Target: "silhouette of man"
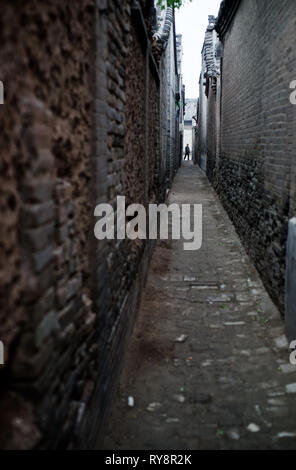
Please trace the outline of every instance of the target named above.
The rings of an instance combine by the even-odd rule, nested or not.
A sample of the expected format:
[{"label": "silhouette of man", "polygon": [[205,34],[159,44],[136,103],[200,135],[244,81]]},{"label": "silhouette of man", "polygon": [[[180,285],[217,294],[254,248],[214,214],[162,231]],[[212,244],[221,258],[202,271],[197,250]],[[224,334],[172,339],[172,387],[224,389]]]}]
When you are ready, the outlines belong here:
[{"label": "silhouette of man", "polygon": [[190,148],[188,144],[187,144],[185,148],[185,156],[184,160],[186,160],[187,155],[188,156],[188,160],[189,160],[190,154]]}]

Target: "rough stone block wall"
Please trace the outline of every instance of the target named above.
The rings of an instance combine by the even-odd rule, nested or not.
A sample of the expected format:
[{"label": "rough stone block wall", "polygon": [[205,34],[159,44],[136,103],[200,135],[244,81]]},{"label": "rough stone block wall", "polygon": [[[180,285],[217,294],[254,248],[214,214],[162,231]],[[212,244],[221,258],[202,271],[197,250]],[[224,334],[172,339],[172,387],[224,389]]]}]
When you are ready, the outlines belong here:
[{"label": "rough stone block wall", "polygon": [[[34,0],[30,2],[1,2],[0,78],[5,86],[5,105],[1,107],[1,154],[0,302],[0,338],[5,344],[5,367],[1,369],[0,422],[0,447],[12,449],[29,448],[93,448],[102,430],[105,414],[119,369],[127,337],[132,327],[152,248],[150,243],[125,240],[105,240],[99,243],[94,237],[94,208],[100,201],[115,204],[117,195],[127,195],[127,203],[145,202],[145,191],[149,200],[158,201],[164,193],[159,137],[159,80],[150,65],[148,71],[142,36],[139,31],[139,17],[132,8],[133,1],[76,0],[70,3],[51,0],[45,3]],[[147,72],[149,79],[149,89],[147,93]],[[149,150],[145,153],[145,141]]]},{"label": "rough stone block wall", "polygon": [[216,95],[213,90],[211,86],[209,88],[209,94],[207,102],[208,109],[207,132],[207,164],[206,173],[210,181],[213,182],[215,177],[216,157],[217,146],[216,145],[216,110],[217,106],[216,99]]},{"label": "rough stone block wall", "polygon": [[39,1],[26,2],[3,2],[1,18],[1,76],[5,89],[5,103],[1,108],[1,207],[2,213],[1,248],[1,338],[5,345],[5,367],[1,372],[0,428],[6,432],[1,437],[1,448],[19,448],[43,445],[44,429],[47,429],[47,444],[55,446],[58,440],[67,439],[69,432],[75,433],[75,427],[88,393],[88,381],[93,372],[92,329],[93,317],[89,295],[89,278],[87,242],[91,228],[89,190],[92,129],[90,78],[92,48],[94,1],[63,3],[54,0],[42,5]]},{"label": "rough stone block wall", "polygon": [[293,215],[290,187],[292,183],[291,176],[291,165],[296,156],[294,151],[296,126],[294,109],[289,100],[290,93],[289,84],[295,77],[295,34],[296,4],[293,0],[271,1],[242,0],[224,39],[224,52],[222,72],[222,98],[221,157],[218,170],[217,190],[223,202],[258,269],[273,299],[283,312],[284,308],[285,250],[288,218]]},{"label": "rough stone block wall", "polygon": [[174,34],[173,25],[171,25],[170,33],[168,38],[167,45],[160,64],[161,81],[162,87],[160,102],[161,112],[161,147],[163,162],[164,167],[165,165],[165,181],[164,186],[168,188],[171,184],[178,168],[180,164],[177,142],[179,132],[179,128],[177,124],[176,116],[177,110],[176,106],[175,95],[177,84],[177,77],[175,73],[174,52]]},{"label": "rough stone block wall", "polygon": [[[97,158],[95,164],[106,177],[105,185],[98,188],[96,196],[96,203],[102,201],[111,203],[116,211],[116,199],[118,195],[126,197],[126,205],[134,203],[147,204],[146,195],[155,190],[156,183],[154,171],[156,163],[160,157],[157,143],[159,131],[158,127],[149,130],[146,121],[158,126],[159,120],[159,108],[154,106],[159,103],[159,87],[146,61],[146,43],[142,36],[143,30],[140,21],[139,10],[131,8],[132,2],[110,1],[105,9],[99,2],[99,18],[97,50],[106,49],[106,57],[100,55],[98,65],[98,78],[100,86],[96,109],[98,122],[103,122],[105,129],[103,137],[98,139]],[[103,245],[97,242],[95,247],[97,264],[97,269],[93,289],[100,328],[99,341],[99,368],[101,372],[96,387],[93,409],[105,410],[112,399],[113,386],[120,368],[127,338],[132,328],[152,248],[150,243],[143,240],[110,240]],[[90,428],[102,429],[104,421],[102,416],[89,413]],[[105,92],[101,88],[102,81],[106,86]],[[105,109],[102,118],[102,105]],[[155,104],[150,107],[150,100]]]},{"label": "rough stone block wall", "polygon": [[168,128],[168,117],[166,111],[167,107],[167,103],[169,103],[169,92],[168,94],[169,86],[168,75],[167,71],[169,70],[168,63],[168,59],[166,56],[162,56],[160,64],[160,72],[161,76],[160,85],[160,89],[161,93],[160,98],[160,115],[161,131],[160,136],[161,158],[161,172],[163,180],[163,187],[167,186],[167,182],[169,181],[169,177],[170,171],[168,165],[168,160],[164,157],[169,153],[169,149],[168,136],[169,135]]},{"label": "rough stone block wall", "polygon": [[162,200],[163,189],[160,184],[161,178],[159,161],[160,163],[160,132],[155,133],[155,129],[160,129],[160,115],[159,117],[160,109],[159,105],[160,93],[159,85],[150,71],[149,84],[150,84],[149,89],[149,136],[148,140],[149,176],[148,201],[151,203]]}]

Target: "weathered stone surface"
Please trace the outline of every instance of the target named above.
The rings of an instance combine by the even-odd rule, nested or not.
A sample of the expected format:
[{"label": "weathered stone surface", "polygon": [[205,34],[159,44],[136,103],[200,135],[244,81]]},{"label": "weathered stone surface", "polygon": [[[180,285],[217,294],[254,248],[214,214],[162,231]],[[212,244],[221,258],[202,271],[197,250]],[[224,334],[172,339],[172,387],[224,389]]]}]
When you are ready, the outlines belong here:
[{"label": "weathered stone surface", "polygon": [[[296,3],[289,0],[271,3],[267,0],[257,3],[251,0],[237,1],[223,1],[216,26],[223,49],[223,59],[221,63],[221,83],[217,71],[213,69],[215,51],[217,60],[221,55],[215,48],[215,32],[208,28],[203,49],[203,68],[200,83],[200,97],[198,154],[208,163],[204,169],[217,192],[263,280],[264,284],[281,313],[285,314],[285,263],[288,220],[295,215],[296,200],[295,181],[295,145],[296,123],[295,106],[291,105],[289,98],[289,86],[295,74],[294,31],[295,27]],[[217,92],[212,88],[217,85]],[[208,99],[203,100],[207,93]]]},{"label": "weathered stone surface", "polygon": [[285,315],[286,333],[290,341],[296,340],[296,216],[289,221],[288,238],[286,256],[286,272],[285,295]]},{"label": "weathered stone surface", "polygon": [[5,395],[2,399],[0,404],[1,424],[0,432],[1,450],[24,450],[30,448],[34,448],[41,438],[41,433],[36,424],[37,420],[34,414],[33,406],[27,403],[14,393],[11,392]]},{"label": "weathered stone surface", "polygon": [[[141,1],[143,20],[136,14],[131,0],[102,2],[98,0],[84,0],[71,5],[54,0],[48,3],[33,1],[17,5],[5,0],[1,5],[3,46],[0,51],[1,79],[10,81],[5,99],[6,108],[1,118],[1,188],[0,201],[2,217],[0,231],[0,339],[5,342],[6,376],[11,378],[5,382],[1,397],[15,389],[19,398],[32,407],[39,434],[29,423],[18,421],[19,430],[12,428],[24,447],[38,446],[39,436],[43,448],[90,448],[98,438],[128,336],[133,324],[152,249],[152,243],[123,241],[98,242],[93,235],[95,205],[102,202],[114,204],[117,195],[126,195],[128,203],[162,202],[178,166],[178,152],[179,138],[177,126],[171,126],[169,116],[176,123],[175,95],[176,76],[173,33],[161,71],[150,52],[147,68],[145,48],[153,34],[145,25],[149,23],[148,12]],[[172,93],[160,95],[160,78],[164,87],[172,84]],[[161,147],[159,135],[161,127],[166,145]],[[11,439],[13,449],[15,436],[9,434],[3,442]]]}]

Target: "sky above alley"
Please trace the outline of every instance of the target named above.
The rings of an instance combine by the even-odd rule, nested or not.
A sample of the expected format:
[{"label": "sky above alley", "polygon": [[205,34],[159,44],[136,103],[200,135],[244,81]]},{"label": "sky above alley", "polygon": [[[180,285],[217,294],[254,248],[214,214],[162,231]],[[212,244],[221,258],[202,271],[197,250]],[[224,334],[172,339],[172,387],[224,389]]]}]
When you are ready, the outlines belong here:
[{"label": "sky above alley", "polygon": [[177,34],[182,34],[183,56],[182,66],[183,80],[185,87],[186,98],[197,98],[198,94],[198,84],[201,67],[201,51],[204,40],[205,31],[208,24],[208,15],[212,15],[217,16],[221,0],[192,0],[191,4],[189,0],[185,0],[184,5],[178,11],[176,8],[176,28]]}]

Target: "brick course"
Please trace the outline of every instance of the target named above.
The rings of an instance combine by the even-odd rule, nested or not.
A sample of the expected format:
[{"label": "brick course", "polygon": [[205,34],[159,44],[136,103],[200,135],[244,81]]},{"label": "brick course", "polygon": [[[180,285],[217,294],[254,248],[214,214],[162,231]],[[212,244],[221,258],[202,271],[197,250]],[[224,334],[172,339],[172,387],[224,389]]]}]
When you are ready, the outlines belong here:
[{"label": "brick course", "polygon": [[[0,429],[7,429],[0,436],[0,448],[93,448],[103,430],[104,421],[125,348],[125,342],[132,328],[153,245],[140,241],[96,240],[93,235],[95,206],[101,202],[114,204],[118,195],[127,195],[127,204],[157,202],[164,199],[170,180],[163,187],[167,155],[160,146],[160,122],[167,115],[160,115],[160,77],[169,72],[156,62],[151,52],[150,33],[144,24],[149,24],[149,2],[87,0],[62,3],[52,0],[44,4],[37,2],[4,2],[2,6],[1,77],[5,87],[5,105],[1,107],[1,173],[0,286],[1,299],[0,322],[0,338],[4,341],[6,365],[1,371]],[[174,155],[175,135],[168,135],[171,141],[171,155]],[[174,161],[172,174],[177,170]]]},{"label": "brick course", "polygon": [[[224,11],[220,12],[217,28],[223,43],[221,117],[220,151],[214,155],[209,145],[207,172],[245,245],[261,275],[267,289],[278,307],[284,312],[285,253],[288,220],[295,214],[295,197],[293,171],[295,152],[295,136],[296,130],[295,111],[289,100],[290,93],[289,84],[295,77],[296,69],[294,39],[295,35],[296,3],[292,0],[276,1],[241,0],[234,2],[224,2]],[[211,96],[208,103],[209,111],[208,134],[212,140],[212,127],[216,125],[213,115],[214,105]],[[234,6],[238,8],[226,29],[224,19]]]}]

